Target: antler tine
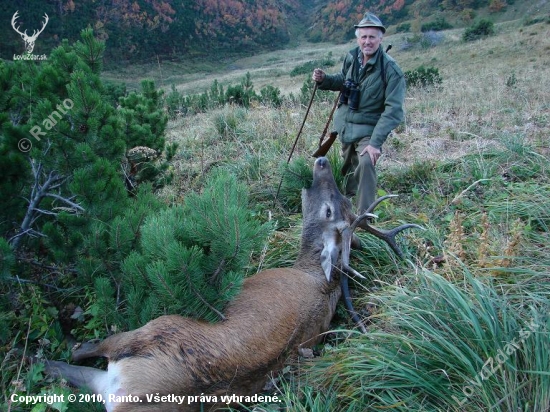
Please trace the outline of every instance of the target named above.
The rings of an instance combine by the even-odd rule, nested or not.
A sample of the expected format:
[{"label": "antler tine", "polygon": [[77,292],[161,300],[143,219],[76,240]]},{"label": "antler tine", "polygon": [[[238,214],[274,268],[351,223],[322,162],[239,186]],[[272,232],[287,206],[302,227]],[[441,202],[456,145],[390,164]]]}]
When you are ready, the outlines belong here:
[{"label": "antler tine", "polygon": [[340,278],[340,282],[343,296],[344,296],[344,303],[347,309],[350,313],[352,319],[357,325],[363,333],[367,333],[367,329],[357,313],[354,308],[349,290],[348,275],[345,271]]},{"label": "antler tine", "polygon": [[47,24],[49,21],[49,17],[46,12],[44,15],[45,19],[45,21],[43,23],[42,27],[39,31],[37,35],[41,33],[42,33],[42,32],[45,28]]},{"label": "antler tine", "polygon": [[21,35],[26,35],[26,29],[24,33],[22,33],[19,29],[20,25],[16,27],[16,20],[17,20],[19,16],[18,15],[18,11],[16,11],[13,16],[11,22],[12,26],[17,33]]},{"label": "antler tine", "polygon": [[400,258],[404,257],[403,253],[397,244],[395,237],[398,233],[406,229],[411,228],[415,228],[423,230],[425,229],[421,226],[416,224],[407,223],[409,224],[404,224],[390,230],[380,229],[370,226],[368,223],[364,222],[359,226],[363,229],[377,237],[385,241],[390,247]]},{"label": "antler tine", "polygon": [[400,232],[409,228],[415,228],[425,230],[422,226],[410,223],[401,225],[395,228],[390,230],[378,229],[369,225],[367,221],[364,220],[365,215],[370,214],[381,202],[390,198],[398,197],[394,194],[390,194],[381,197],[371,204],[365,213],[357,218],[354,224],[357,222],[358,226],[377,237],[385,241],[400,259],[404,257],[403,253],[397,244],[395,237]]},{"label": "antler tine", "polygon": [[344,297],[344,303],[351,316],[352,320],[356,323],[363,333],[367,332],[366,328],[355,310],[351,299],[351,295],[349,289],[349,285],[348,276],[352,275],[364,279],[366,278],[349,265],[351,249],[351,244],[354,231],[363,219],[370,217],[377,217],[370,213],[365,213],[355,219],[350,226],[348,226],[342,230],[341,272],[340,281],[341,290]]},{"label": "antler tine", "polygon": [[381,202],[390,198],[398,197],[398,195],[394,194],[387,194],[389,195],[385,195],[375,200],[369,207],[366,211],[365,213],[372,213],[374,210]]},{"label": "antler tine", "polygon": [[42,25],[41,29],[37,30],[33,30],[33,35],[29,37],[36,39],[44,30],[46,26],[49,21],[49,18],[47,14],[46,13],[44,14],[45,20],[46,21],[42,22]]}]

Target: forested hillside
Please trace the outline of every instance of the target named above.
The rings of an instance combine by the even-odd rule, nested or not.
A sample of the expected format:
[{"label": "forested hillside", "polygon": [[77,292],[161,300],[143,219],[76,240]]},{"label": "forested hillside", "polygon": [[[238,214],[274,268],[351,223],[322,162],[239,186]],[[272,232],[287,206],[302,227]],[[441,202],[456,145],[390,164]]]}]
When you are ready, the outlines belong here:
[{"label": "forested hillside", "polygon": [[29,34],[40,26],[44,12],[50,17],[47,31],[40,36],[41,50],[50,50],[63,39],[77,40],[81,29],[88,27],[93,28],[98,38],[106,42],[106,60],[120,63],[127,61],[137,61],[155,56],[180,58],[187,55],[215,53],[227,54],[267,45],[284,45],[289,39],[287,16],[297,14],[301,6],[298,0],[260,0],[254,1],[230,0],[221,2],[210,0],[180,1],[168,0],[117,0],[113,1],[63,0],[48,3],[35,0],[18,4],[2,2],[0,13],[2,23],[2,58],[21,52],[21,41],[18,34],[9,27],[14,11],[19,10],[21,29],[28,29]]},{"label": "forested hillside", "polygon": [[366,0],[315,1],[311,0],[228,0],[224,1],[204,0],[185,1],[165,0],[125,0],[103,1],[81,0],[58,0],[54,2],[31,0],[16,5],[12,2],[0,2],[0,19],[2,23],[2,59],[22,52],[21,38],[9,25],[15,12],[19,11],[18,26],[30,33],[41,26],[44,14],[49,16],[48,29],[39,37],[37,50],[47,54],[64,39],[76,41],[82,28],[93,28],[96,36],[106,44],[105,61],[108,66],[132,63],[155,61],[159,58],[179,61],[197,58],[217,59],[237,54],[250,54],[262,50],[280,49],[296,38],[304,36],[311,41],[345,41],[353,36],[351,25],[360,20],[366,10],[378,13],[385,23],[393,25],[395,30],[406,29],[416,22],[431,18],[438,13],[451,16],[455,24],[466,25],[475,17],[478,9],[498,14],[514,4],[514,0]]}]

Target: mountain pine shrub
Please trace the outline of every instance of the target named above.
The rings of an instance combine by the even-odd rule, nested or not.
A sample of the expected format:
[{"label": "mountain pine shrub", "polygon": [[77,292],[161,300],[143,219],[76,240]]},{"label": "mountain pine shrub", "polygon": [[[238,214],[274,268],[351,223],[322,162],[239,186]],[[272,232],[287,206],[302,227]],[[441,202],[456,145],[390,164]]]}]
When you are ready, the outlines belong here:
[{"label": "mountain pine shrub", "polygon": [[238,294],[247,273],[251,271],[251,257],[263,248],[270,232],[270,224],[259,222],[249,211],[247,187],[222,169],[217,169],[208,177],[203,193],[189,193],[184,205],[164,209],[148,217],[140,230],[141,235],[139,248],[131,252],[122,265],[122,283],[127,302],[126,316],[129,328],[135,328],[162,314],[171,313],[214,321],[223,319],[223,310],[226,304]]},{"label": "mountain pine shrub", "polygon": [[495,31],[493,22],[487,19],[481,19],[465,30],[462,37],[465,42],[473,41],[489,36],[494,35]]}]

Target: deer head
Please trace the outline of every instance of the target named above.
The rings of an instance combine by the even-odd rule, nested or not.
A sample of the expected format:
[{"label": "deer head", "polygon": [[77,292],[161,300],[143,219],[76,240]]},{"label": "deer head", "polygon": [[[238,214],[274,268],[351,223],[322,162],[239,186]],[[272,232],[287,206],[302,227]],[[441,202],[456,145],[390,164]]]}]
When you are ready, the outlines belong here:
[{"label": "deer head", "polygon": [[31,54],[34,48],[36,39],[44,29],[49,21],[49,17],[45,12],[44,17],[44,21],[40,30],[34,30],[31,36],[27,35],[26,30],[22,33],[19,29],[19,26],[16,27],[16,21],[18,17],[18,11],[16,11],[13,16],[11,22],[13,28],[17,33],[21,35],[22,38],[25,43],[25,48],[27,53]]}]

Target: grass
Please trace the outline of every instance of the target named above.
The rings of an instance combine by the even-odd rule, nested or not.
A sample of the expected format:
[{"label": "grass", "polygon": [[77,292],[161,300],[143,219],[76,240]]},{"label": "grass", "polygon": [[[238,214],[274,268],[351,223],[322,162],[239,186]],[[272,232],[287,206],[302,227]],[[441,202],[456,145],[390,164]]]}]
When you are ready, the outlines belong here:
[{"label": "grass", "polygon": [[345,343],[331,350],[305,370],[309,380],[330,393],[336,393],[346,410],[364,411],[388,408],[399,411],[478,410],[546,410],[550,402],[548,387],[550,383],[549,362],[546,351],[541,349],[550,345],[548,310],[548,289],[538,292],[546,301],[542,307],[538,301],[519,296],[499,294],[494,284],[477,278],[465,268],[456,272],[454,277],[463,276],[457,284],[429,271],[421,270],[404,278],[398,285],[389,285],[372,297],[381,309],[373,316],[374,324],[367,335],[354,334]]}]

